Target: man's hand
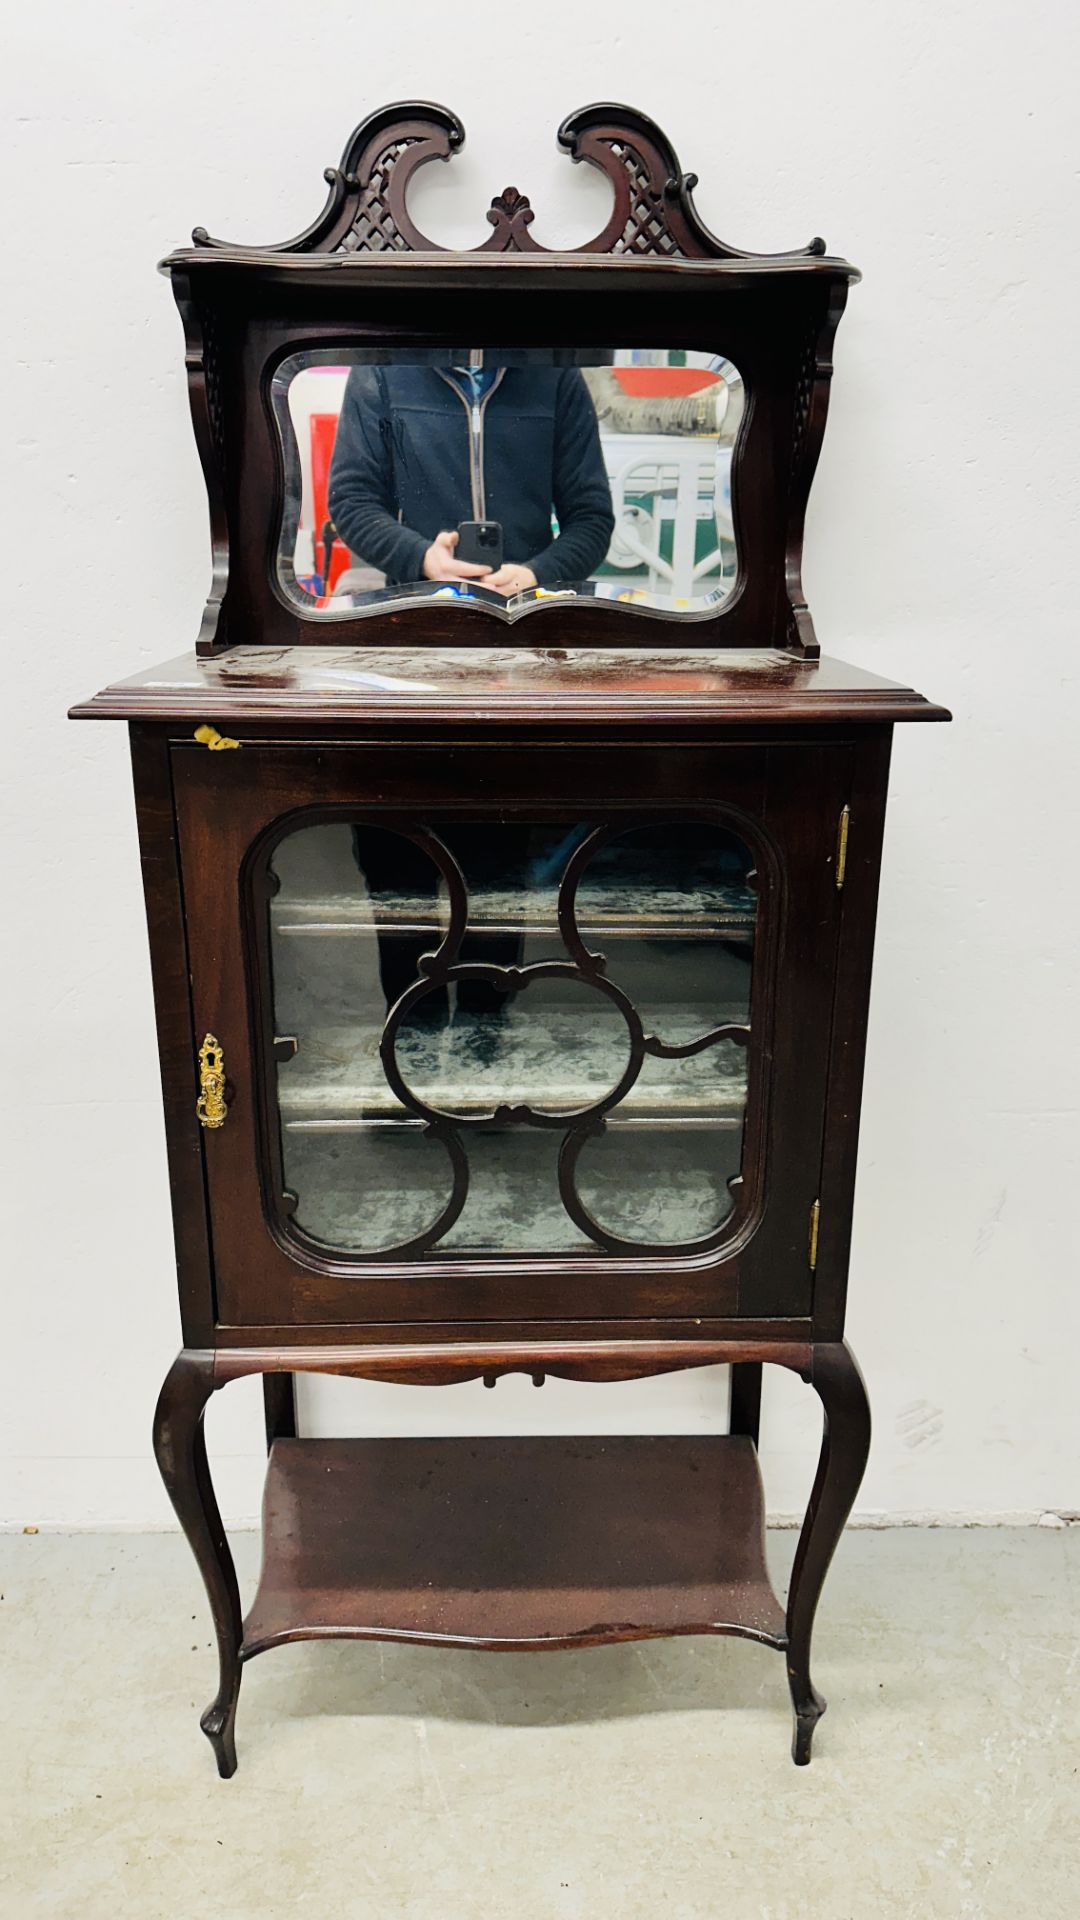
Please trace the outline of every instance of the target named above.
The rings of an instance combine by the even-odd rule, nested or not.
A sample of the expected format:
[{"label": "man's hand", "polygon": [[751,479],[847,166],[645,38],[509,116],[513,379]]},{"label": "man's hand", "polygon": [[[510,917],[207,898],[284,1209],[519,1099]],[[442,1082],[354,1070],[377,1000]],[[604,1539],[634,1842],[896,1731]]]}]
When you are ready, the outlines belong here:
[{"label": "man's hand", "polygon": [[537,587],[536,575],[525,565],[505,564],[495,572],[490,573],[484,584],[488,587],[508,597],[514,594]]},{"label": "man's hand", "polygon": [[460,537],[456,531],[441,531],[428,548],[423,558],[423,574],[427,579],[437,582],[448,582],[484,578],[490,575],[491,569],[486,566],[459,561],[453,556]]}]

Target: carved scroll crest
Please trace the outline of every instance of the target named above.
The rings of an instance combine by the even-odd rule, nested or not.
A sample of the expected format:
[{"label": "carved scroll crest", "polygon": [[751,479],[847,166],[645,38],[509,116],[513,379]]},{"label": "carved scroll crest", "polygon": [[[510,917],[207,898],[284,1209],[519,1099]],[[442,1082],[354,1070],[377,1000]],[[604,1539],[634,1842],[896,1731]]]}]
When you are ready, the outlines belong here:
[{"label": "carved scroll crest", "polygon": [[[449,251],[425,236],[413,222],[406,199],[415,172],[432,159],[447,161],[465,144],[461,119],[442,106],[426,102],[394,103],[367,117],[351,135],[339,165],[325,171],[329,192],[323,211],[307,229],[287,241],[260,247],[237,247],[194,229],[195,246],[246,253],[438,253]],[[571,252],[644,258],[745,260],[770,258],[732,247],[709,231],[692,202],[697,176],[682,170],[671,142],[649,117],[621,104],[597,102],[570,115],[558,129],[558,144],[574,163],[586,162],[605,174],[613,190],[613,209],[601,233]],[[493,231],[473,252],[544,254],[550,252],[531,233],[534,212],[527,195],[510,185],[494,197],[486,215]],[[802,257],[824,255],[826,243],[818,237],[795,253]]]}]

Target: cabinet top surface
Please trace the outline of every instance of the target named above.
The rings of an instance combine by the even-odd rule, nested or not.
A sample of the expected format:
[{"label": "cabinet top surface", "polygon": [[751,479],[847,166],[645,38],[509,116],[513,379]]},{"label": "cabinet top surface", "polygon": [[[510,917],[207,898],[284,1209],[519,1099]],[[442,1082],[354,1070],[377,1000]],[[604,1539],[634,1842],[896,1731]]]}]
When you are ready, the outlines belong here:
[{"label": "cabinet top surface", "polygon": [[684,291],[695,285],[704,293],[720,284],[743,287],[787,281],[793,278],[861,280],[858,269],[841,257],[824,254],[810,258],[797,254],[727,259],[593,255],[570,251],[537,254],[477,253],[436,249],[412,253],[307,253],[257,249],[192,247],[173,251],[158,264],[161,273],[238,274],[286,284],[303,279],[446,291],[447,286],[475,284],[485,290],[502,292],[516,286],[525,292],[576,283],[582,291],[622,293],[639,289],[660,290],[666,286]]},{"label": "cabinet top surface", "polygon": [[829,658],[806,662],[779,650],[694,649],[654,651],[643,649],[302,647],[237,647],[210,659],[190,653],[111,685],[71,709],[71,717],[159,721],[299,722],[321,726],[362,723],[526,723],[556,730],[563,724],[599,720],[628,725],[811,725],[817,723],[949,719],[948,712],[909,688]]}]

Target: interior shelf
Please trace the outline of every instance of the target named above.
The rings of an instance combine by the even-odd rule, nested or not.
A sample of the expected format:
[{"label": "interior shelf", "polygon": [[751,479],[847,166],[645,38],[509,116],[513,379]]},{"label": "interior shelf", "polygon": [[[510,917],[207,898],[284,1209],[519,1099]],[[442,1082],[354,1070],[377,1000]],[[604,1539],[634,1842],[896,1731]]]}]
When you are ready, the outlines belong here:
[{"label": "interior shelf", "polygon": [[[398,1062],[408,1084],[426,1104],[448,1114],[471,1119],[492,1112],[499,1104],[532,1104],[547,1111],[566,1112],[589,1107],[619,1082],[628,1057],[628,1039],[622,1018],[602,1002],[600,1013],[619,1036],[617,1040],[597,1021],[591,1027],[578,1015],[546,1009],[501,1020],[479,1017],[429,1030],[402,1029],[398,1043]],[[381,1025],[320,1028],[300,1036],[297,1053],[278,1070],[277,1093],[282,1125],[289,1132],[407,1122],[409,1116],[386,1081],[379,1053]],[[689,1121],[707,1125],[740,1124],[746,1097],[746,1051],[733,1041],[720,1041],[697,1054],[672,1060],[650,1056],[617,1109],[620,1121],[639,1124]],[[664,1008],[660,1031],[667,1044],[682,1044],[709,1031],[700,1008]],[[726,1017],[720,1008],[716,1025]]]},{"label": "interior shelf", "polygon": [[257,1592],[243,1628],[243,1658],[285,1641],[329,1637],[379,1638],[513,1650],[566,1647],[688,1633],[733,1633],[782,1648],[786,1644],[784,1613],[770,1583],[765,1563],[763,1486],[753,1443],[744,1436],[276,1440],[270,1453],[263,1506],[263,1564]]},{"label": "interior shelf", "polygon": [[[749,888],[712,886],[689,893],[685,888],[640,887],[606,888],[600,899],[578,894],[577,919],[585,937],[601,933],[607,938],[752,941],[757,903]],[[447,927],[446,909],[428,895],[368,893],[359,880],[356,892],[337,892],[318,898],[279,897],[270,907],[275,936],[334,936],[431,933],[440,937]],[[507,935],[547,932],[558,938],[557,890],[541,886],[505,889],[479,888],[470,891],[468,932]]]}]

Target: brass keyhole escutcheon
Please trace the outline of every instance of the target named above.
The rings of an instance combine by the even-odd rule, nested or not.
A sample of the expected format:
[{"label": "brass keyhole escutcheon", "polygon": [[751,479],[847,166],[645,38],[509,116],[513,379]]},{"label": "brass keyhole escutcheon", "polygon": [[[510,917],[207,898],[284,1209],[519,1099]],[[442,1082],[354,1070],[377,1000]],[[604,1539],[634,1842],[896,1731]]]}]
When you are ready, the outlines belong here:
[{"label": "brass keyhole escutcheon", "polygon": [[214,1034],[207,1033],[199,1051],[199,1077],[200,1091],[195,1110],[200,1123],[205,1129],[218,1129],[224,1124],[228,1111],[225,1099],[225,1076],[223,1051]]}]

